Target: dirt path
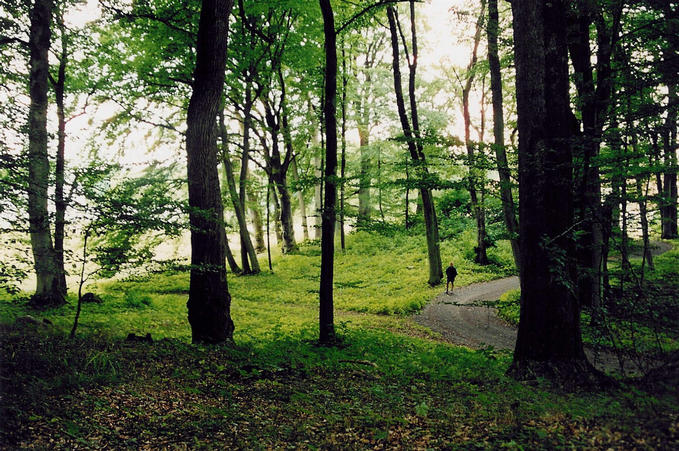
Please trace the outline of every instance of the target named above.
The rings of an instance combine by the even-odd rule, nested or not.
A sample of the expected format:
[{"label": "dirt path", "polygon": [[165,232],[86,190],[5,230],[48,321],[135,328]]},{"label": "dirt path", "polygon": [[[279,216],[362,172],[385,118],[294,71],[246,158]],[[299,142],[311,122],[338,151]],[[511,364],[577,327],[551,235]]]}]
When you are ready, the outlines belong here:
[{"label": "dirt path", "polygon": [[[422,312],[414,317],[416,322],[441,334],[445,341],[475,349],[491,346],[496,349],[513,350],[516,340],[517,328],[507,323],[498,317],[495,308],[485,305],[483,301],[495,301],[506,291],[519,288],[519,277],[510,277],[489,282],[475,284],[455,289],[451,295],[439,294],[433,301],[426,305]],[[599,369],[609,372],[620,372],[619,361],[615,355],[608,353],[596,353],[586,347],[586,352],[591,363]],[[652,244],[652,254],[657,255],[672,249],[672,244],[661,242]],[[625,370],[626,374],[635,373],[632,362],[625,362]]]}]

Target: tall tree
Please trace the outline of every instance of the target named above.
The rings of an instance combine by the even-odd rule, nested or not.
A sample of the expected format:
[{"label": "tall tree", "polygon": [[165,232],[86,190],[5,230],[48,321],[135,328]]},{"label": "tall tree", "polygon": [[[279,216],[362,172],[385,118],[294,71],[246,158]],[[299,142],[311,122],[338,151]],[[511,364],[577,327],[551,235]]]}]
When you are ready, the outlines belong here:
[{"label": "tall tree", "polygon": [[336,101],[337,83],[337,53],[334,14],[330,0],[319,0],[323,19],[323,25],[325,41],[325,86],[323,110],[325,125],[326,146],[324,180],[324,200],[322,213],[321,234],[321,267],[319,297],[319,342],[323,344],[331,344],[335,339],[333,299],[334,251],[335,246],[334,240],[336,217],[337,185],[337,152],[338,148],[337,137]]},{"label": "tall tree", "polygon": [[500,192],[505,223],[510,239],[513,254],[516,267],[520,269],[520,255],[518,222],[516,218],[514,202],[512,192],[512,184],[505,146],[503,104],[502,79],[498,45],[499,25],[498,0],[488,0],[488,23],[487,27],[488,49],[488,57],[492,97],[493,117],[494,148],[500,184]]},{"label": "tall tree", "polygon": [[487,240],[485,214],[485,207],[483,204],[483,194],[479,200],[477,185],[483,182],[484,173],[477,166],[475,151],[475,146],[470,137],[471,124],[471,120],[469,108],[469,98],[477,69],[478,57],[478,49],[481,38],[482,29],[486,3],[485,0],[481,0],[481,8],[479,16],[475,26],[475,32],[473,40],[473,46],[471,58],[467,67],[467,71],[465,81],[462,87],[462,100],[463,112],[465,145],[467,152],[469,172],[468,181],[468,188],[470,195],[472,208],[477,224],[477,245],[475,248],[475,262],[486,266],[489,262],[487,254]]},{"label": "tall tree", "polygon": [[519,145],[520,237],[521,257],[521,304],[519,330],[510,374],[518,378],[541,376],[568,381],[589,381],[596,372],[586,358],[581,337],[579,303],[574,295],[573,284],[575,268],[573,260],[574,247],[571,232],[573,224],[573,196],[571,188],[572,155],[567,43],[565,25],[566,4],[565,0],[513,0],[512,7],[514,18],[514,34]]},{"label": "tall tree", "polygon": [[32,302],[41,306],[64,304],[64,288],[60,283],[61,277],[59,273],[56,255],[52,242],[48,209],[49,162],[48,157],[47,113],[48,105],[47,97],[49,68],[48,55],[51,38],[51,20],[53,5],[51,0],[36,0],[31,11],[31,22],[29,42],[30,58],[30,106],[28,122],[29,144],[29,158],[28,205],[30,238],[33,252],[37,284],[35,293],[32,298]]},{"label": "tall tree", "polygon": [[191,269],[189,299],[187,303],[189,320],[192,330],[192,342],[197,343],[217,343],[232,340],[234,326],[230,313],[231,298],[226,278],[224,234],[222,224],[223,207],[221,197],[217,167],[216,121],[224,83],[229,18],[233,0],[202,0],[196,50],[196,62],[192,94],[188,109],[186,139],[191,235]]},{"label": "tall tree", "polygon": [[399,35],[402,35],[396,9],[390,6],[386,9],[389,22],[393,60],[392,66],[398,113],[409,152],[416,169],[420,186],[420,194],[424,216],[427,242],[429,270],[429,284],[433,286],[441,283],[442,269],[439,244],[439,234],[435,208],[431,188],[426,185],[429,177],[429,173],[420,132],[415,93],[415,87],[418,51],[415,24],[414,1],[410,1],[411,44],[411,55],[406,54],[409,68],[409,100],[411,116],[410,121],[406,111],[401,78],[400,66]]}]

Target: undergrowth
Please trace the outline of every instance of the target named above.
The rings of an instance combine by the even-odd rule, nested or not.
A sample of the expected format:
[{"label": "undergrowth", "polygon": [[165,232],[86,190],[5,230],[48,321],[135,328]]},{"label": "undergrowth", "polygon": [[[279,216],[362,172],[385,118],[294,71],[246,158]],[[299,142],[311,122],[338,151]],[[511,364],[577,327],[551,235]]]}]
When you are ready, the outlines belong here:
[{"label": "undergrowth", "polygon": [[[562,393],[541,380],[532,385],[520,383],[504,376],[511,354],[490,349],[474,351],[440,342],[434,334],[400,313],[415,311],[442,288],[427,287],[423,238],[398,236],[387,239],[359,234],[352,236],[346,253],[337,255],[336,322],[341,347],[316,347],[318,255],[314,246],[303,246],[298,254],[276,259],[273,274],[266,272],[256,276],[229,277],[236,334],[234,345],[210,347],[189,344],[190,332],[186,318],[188,278],[184,273],[158,274],[142,280],[104,282],[89,288],[102,296],[102,304],[85,304],[80,331],[74,341],[65,338],[73,316],[74,302],[63,307],[44,311],[31,311],[23,298],[0,301],[0,362],[2,385],[0,444],[7,448],[227,448],[234,449],[301,448],[512,449],[678,447],[679,404],[674,380],[641,387],[624,386],[611,392]],[[465,247],[462,243],[443,243],[444,260],[455,260],[461,285],[511,273],[511,262],[480,269],[464,259]],[[127,333],[153,334],[153,343],[124,341]],[[13,322],[29,313],[38,320]]]}]

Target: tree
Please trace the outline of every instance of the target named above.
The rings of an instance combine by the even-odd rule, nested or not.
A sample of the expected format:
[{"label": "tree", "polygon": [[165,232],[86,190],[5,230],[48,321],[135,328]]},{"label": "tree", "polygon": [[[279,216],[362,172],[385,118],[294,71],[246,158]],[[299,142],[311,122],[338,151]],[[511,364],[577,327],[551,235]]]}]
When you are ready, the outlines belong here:
[{"label": "tree", "polygon": [[323,110],[325,123],[326,149],[325,156],[324,189],[324,200],[322,213],[321,234],[321,268],[319,298],[319,342],[323,344],[331,344],[335,339],[333,303],[334,240],[336,217],[337,185],[337,129],[336,108],[337,76],[337,53],[334,15],[330,0],[319,0],[323,19],[323,25],[325,41],[325,86]]},{"label": "tree", "polygon": [[414,11],[414,2],[410,1],[411,42],[412,55],[406,55],[409,68],[409,98],[411,117],[409,121],[405,107],[401,78],[399,48],[400,23],[397,16],[397,10],[391,6],[386,9],[389,22],[393,60],[392,66],[397,107],[402,129],[409,152],[415,166],[419,180],[427,241],[429,269],[429,284],[433,286],[441,283],[442,275],[442,269],[439,245],[439,234],[435,208],[431,189],[427,184],[429,175],[420,132],[415,93],[415,86],[417,63],[417,44]]},{"label": "tree", "polygon": [[571,188],[572,150],[567,47],[565,25],[566,5],[564,1],[516,0],[511,3],[514,17],[514,32],[519,141],[519,192],[520,198],[521,300],[519,330],[512,364],[508,372],[518,378],[541,376],[568,381],[587,381],[597,374],[585,356],[581,337],[579,304],[574,294],[575,267],[573,259],[574,245],[572,236],[573,220],[573,196]]},{"label": "tree", "polygon": [[499,23],[498,0],[488,0],[488,12],[489,16],[487,28],[488,48],[488,55],[493,111],[493,124],[494,142],[493,147],[495,152],[498,172],[500,181],[500,193],[505,223],[509,235],[516,267],[520,269],[520,250],[518,236],[519,231],[515,211],[515,207],[512,192],[512,184],[505,146],[503,109],[501,68],[498,49]]},{"label": "tree", "polygon": [[481,8],[479,16],[475,26],[474,42],[471,59],[467,67],[465,81],[462,87],[462,97],[463,115],[465,131],[465,145],[467,152],[467,162],[469,171],[468,182],[468,188],[470,195],[473,211],[477,225],[477,241],[475,262],[486,266],[489,262],[486,249],[488,240],[486,231],[485,208],[483,198],[483,189],[481,189],[481,198],[479,199],[477,187],[479,183],[483,184],[484,173],[478,174],[483,171],[477,167],[474,145],[470,137],[471,121],[469,107],[469,97],[477,69],[478,57],[478,47],[480,42],[486,3],[485,0],[481,0]]},{"label": "tree", "polygon": [[31,11],[31,26],[29,42],[30,56],[30,95],[31,99],[28,122],[29,138],[29,157],[28,206],[30,235],[37,281],[36,291],[32,298],[34,304],[40,306],[59,305],[65,302],[56,256],[52,242],[48,209],[49,162],[48,157],[47,114],[48,104],[47,100],[49,67],[48,56],[51,38],[51,20],[53,4],[51,0],[36,0]]},{"label": "tree", "polygon": [[233,4],[233,0],[202,0],[196,51],[196,62],[192,94],[187,114],[186,142],[191,234],[191,269],[189,299],[187,303],[189,320],[192,330],[192,342],[197,343],[221,343],[232,339],[234,327],[230,314],[231,299],[226,278],[224,236],[222,221],[223,210],[217,168],[216,120],[224,83],[229,16]]}]

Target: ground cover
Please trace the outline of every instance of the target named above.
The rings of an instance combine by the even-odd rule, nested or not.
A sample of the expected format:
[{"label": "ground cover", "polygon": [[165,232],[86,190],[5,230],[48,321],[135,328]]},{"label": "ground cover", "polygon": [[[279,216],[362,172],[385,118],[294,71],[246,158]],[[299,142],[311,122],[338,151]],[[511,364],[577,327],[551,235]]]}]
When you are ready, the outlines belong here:
[{"label": "ground cover", "polygon": [[[235,346],[207,347],[190,345],[185,306],[188,279],[182,274],[162,274],[143,281],[110,282],[97,287],[105,302],[86,305],[77,339],[64,338],[72,317],[72,306],[39,312],[28,311],[24,300],[3,299],[1,307],[0,360],[2,387],[0,442],[6,448],[248,448],[343,448],[552,449],[558,447],[595,448],[676,448],[679,444],[679,402],[674,374],[601,392],[563,392],[540,380],[521,384],[503,375],[510,361],[509,353],[490,350],[475,351],[441,342],[437,336],[402,314],[384,314],[411,310],[410,301],[394,301],[386,312],[377,307],[379,295],[387,299],[411,291],[423,297],[436,290],[426,286],[426,274],[415,283],[408,276],[372,277],[371,252],[378,268],[405,268],[425,255],[415,255],[420,238],[376,239],[372,245],[359,235],[338,265],[339,282],[338,292],[362,289],[347,282],[361,280],[368,307],[362,308],[357,295],[337,310],[337,321],[342,347],[322,348],[314,344],[317,333],[314,285],[307,276],[317,258],[311,246],[295,256],[275,260],[275,274],[230,278],[236,334]],[[461,269],[461,276],[473,278],[460,245],[457,254],[447,249]],[[123,340],[128,333],[152,333],[153,343]],[[350,273],[347,268],[361,268],[361,273]],[[499,265],[495,277],[506,274]],[[28,312],[39,322],[24,319]]]}]

